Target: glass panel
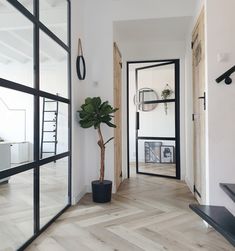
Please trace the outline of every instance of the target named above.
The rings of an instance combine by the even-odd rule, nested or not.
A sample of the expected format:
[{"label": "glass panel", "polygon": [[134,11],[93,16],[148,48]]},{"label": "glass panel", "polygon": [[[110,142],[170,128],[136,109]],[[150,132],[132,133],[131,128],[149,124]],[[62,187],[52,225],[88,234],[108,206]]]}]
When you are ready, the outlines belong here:
[{"label": "glass panel", "polygon": [[175,177],[176,176],[175,153],[175,142],[173,141],[163,141],[143,140],[139,140],[138,146],[139,168],[139,172],[163,175]]},{"label": "glass panel", "polygon": [[6,79],[14,82],[33,87],[33,26],[31,22],[25,17],[21,14],[10,4],[5,0],[0,0],[0,14],[1,18],[0,27],[1,25],[0,34],[0,78]]},{"label": "glass panel", "polygon": [[40,98],[40,122],[41,128],[40,132],[41,136],[41,158],[44,158],[68,151],[68,105],[64,103],[55,101],[55,100]]},{"label": "glass panel", "polygon": [[[143,69],[138,70],[138,90],[142,89],[143,88],[149,88],[153,90],[157,95],[160,99],[174,99],[175,97],[175,67],[174,63],[169,65],[159,66],[154,66],[153,68]],[[170,90],[167,93],[166,90]]]},{"label": "glass panel", "polygon": [[27,9],[32,13],[33,13],[33,4],[34,0],[16,0],[19,2]]},{"label": "glass panel", "polygon": [[43,32],[40,32],[40,89],[44,91],[64,97],[68,98],[68,55],[66,51],[49,37]]},{"label": "glass panel", "polygon": [[33,117],[34,109],[33,96],[28,94],[1,87],[0,88],[0,117],[5,119],[1,119],[0,128],[0,171],[26,163],[33,161],[33,139],[34,135],[33,124]]},{"label": "glass panel", "polygon": [[66,44],[67,44],[67,36],[68,24],[67,19],[68,21],[67,10],[68,7],[67,0],[40,0],[40,19],[42,23],[46,26],[56,35]]},{"label": "glass panel", "polygon": [[22,245],[29,239],[33,236],[33,225],[34,227],[33,218],[33,170],[25,172],[12,176],[0,181],[0,236],[1,250],[16,250]]},{"label": "glass panel", "polygon": [[41,166],[40,171],[40,218],[41,216],[40,226],[42,227],[64,208],[68,203],[68,158],[64,158],[55,162],[52,162],[48,164]]},{"label": "glass panel", "polygon": [[140,124],[139,128],[139,136],[148,137],[175,137],[175,103],[159,103],[161,104],[157,104],[156,108],[154,110],[147,112],[140,112],[139,117]]}]

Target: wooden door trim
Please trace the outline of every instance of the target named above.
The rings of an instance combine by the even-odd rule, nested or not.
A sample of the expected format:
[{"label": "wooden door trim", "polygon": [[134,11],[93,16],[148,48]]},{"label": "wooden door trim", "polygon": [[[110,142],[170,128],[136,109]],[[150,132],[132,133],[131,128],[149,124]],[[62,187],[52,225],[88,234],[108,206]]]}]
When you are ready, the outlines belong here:
[{"label": "wooden door trim", "polygon": [[[113,72],[114,80],[114,89],[113,87],[114,95],[114,107],[120,108],[119,109],[116,113],[114,118],[114,122],[117,127],[114,131],[114,167],[115,185],[116,191],[117,191],[122,181],[122,128],[122,74],[121,70],[122,66],[122,61],[121,63],[122,57],[120,51],[116,43],[114,41],[113,48],[113,60],[114,68]],[[118,59],[119,63],[116,63]],[[119,74],[118,76],[116,75]]]}]

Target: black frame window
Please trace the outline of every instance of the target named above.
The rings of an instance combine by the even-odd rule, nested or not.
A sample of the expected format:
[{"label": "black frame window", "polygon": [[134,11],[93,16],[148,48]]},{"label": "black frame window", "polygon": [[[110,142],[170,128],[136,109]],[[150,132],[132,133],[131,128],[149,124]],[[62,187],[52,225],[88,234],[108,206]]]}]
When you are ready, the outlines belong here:
[{"label": "black frame window", "polygon": [[[34,119],[33,152],[34,158],[33,162],[20,165],[0,172],[0,180],[12,176],[22,173],[28,170],[33,170],[33,195],[34,235],[17,250],[23,250],[57,218],[71,205],[71,37],[71,5],[70,0],[63,0],[67,2],[67,44],[47,27],[46,25],[40,21],[40,0],[33,0],[33,14],[24,6],[16,0],[7,0],[7,4],[11,4],[14,8],[31,22],[33,26],[33,52],[34,80],[33,87],[29,87],[0,77],[0,87],[3,87],[32,95],[34,104]],[[40,99],[43,98],[49,99],[64,103],[68,106],[68,151],[57,154],[41,159],[40,154]],[[40,169],[43,165],[63,159],[64,158],[68,159],[68,174],[67,172],[68,180],[68,188],[67,205],[47,223],[43,226],[40,226]],[[40,31],[42,31],[67,53],[67,70],[68,95],[65,97],[46,92],[40,89]]]}]

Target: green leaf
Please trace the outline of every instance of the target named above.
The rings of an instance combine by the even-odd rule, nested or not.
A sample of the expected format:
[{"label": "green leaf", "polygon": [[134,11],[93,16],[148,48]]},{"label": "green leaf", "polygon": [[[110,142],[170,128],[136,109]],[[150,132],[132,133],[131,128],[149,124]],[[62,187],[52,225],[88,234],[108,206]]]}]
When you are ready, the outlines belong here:
[{"label": "green leaf", "polygon": [[100,105],[101,105],[101,98],[99,97],[94,97],[92,100],[93,107],[97,110],[98,110]]},{"label": "green leaf", "polygon": [[83,111],[78,111],[79,113],[80,118],[82,119],[86,117],[87,116],[87,112]]},{"label": "green leaf", "polygon": [[90,104],[92,102],[92,98],[89,97],[85,99],[85,104]]},{"label": "green leaf", "polygon": [[116,125],[112,124],[113,123],[106,121],[108,122],[104,122],[110,127],[116,128]]},{"label": "green leaf", "polygon": [[89,104],[86,104],[85,108],[84,106],[84,111],[88,113],[93,113],[95,111],[93,106],[90,102]]},{"label": "green leaf", "polygon": [[112,118],[108,115],[104,116],[101,118],[101,121],[105,123],[106,122],[108,122],[112,120]]},{"label": "green leaf", "polygon": [[80,123],[81,127],[84,128],[89,128],[93,126],[94,124],[94,122],[92,121],[87,121],[81,120]]}]

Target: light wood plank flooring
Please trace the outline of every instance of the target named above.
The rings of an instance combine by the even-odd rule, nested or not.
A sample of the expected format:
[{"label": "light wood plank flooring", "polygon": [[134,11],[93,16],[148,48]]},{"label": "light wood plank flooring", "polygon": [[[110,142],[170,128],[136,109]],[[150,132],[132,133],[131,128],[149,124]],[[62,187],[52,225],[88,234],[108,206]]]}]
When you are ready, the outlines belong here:
[{"label": "light wood plank flooring", "polygon": [[[139,172],[155,174],[162,175],[170,176],[175,177],[176,175],[176,166],[175,164],[171,164],[153,163],[149,163],[139,162]],[[135,162],[131,162],[130,165],[131,177],[135,177],[136,169],[136,164]]]},{"label": "light wood plank flooring", "polygon": [[[15,175],[10,178],[8,183],[0,183],[0,251],[13,251],[20,247],[24,243],[33,236],[33,229],[34,225],[33,220],[33,169],[25,172]],[[40,170],[40,222],[41,226],[45,225],[50,220],[68,204],[67,193],[67,183],[68,177],[67,172],[67,162],[63,160],[60,160],[55,163],[54,162],[44,165]]]},{"label": "light wood plank flooring", "polygon": [[106,251],[156,251],[160,250],[177,251],[231,251],[235,249],[221,236],[211,228],[207,228],[199,217],[192,212],[188,207],[189,203],[195,202],[194,198],[187,187],[184,182],[154,177],[142,176],[138,175],[137,177],[124,181],[118,193],[114,195],[111,203],[107,204],[96,204],[91,201],[91,194],[86,194],[79,204],[71,208],[62,216],[26,250],[29,251]]}]

